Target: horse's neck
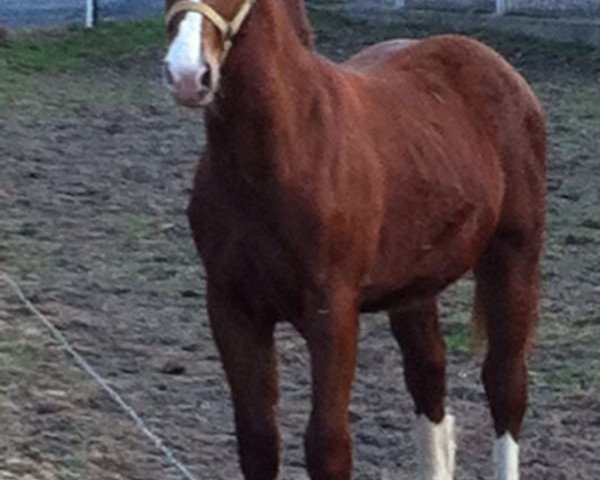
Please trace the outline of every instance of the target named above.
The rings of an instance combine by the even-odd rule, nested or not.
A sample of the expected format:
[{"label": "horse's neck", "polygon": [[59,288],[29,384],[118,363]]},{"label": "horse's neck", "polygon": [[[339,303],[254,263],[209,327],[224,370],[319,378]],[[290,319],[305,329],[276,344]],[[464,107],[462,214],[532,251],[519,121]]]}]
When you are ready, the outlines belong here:
[{"label": "horse's neck", "polygon": [[[289,85],[293,83],[302,68],[306,68],[306,62],[312,58],[312,33],[305,14],[303,0],[256,0],[251,19],[242,35],[234,40],[235,45],[224,69],[223,75],[224,88],[230,87],[235,90],[242,89],[257,88],[259,97],[264,97],[282,85],[275,85],[276,81],[286,81]],[[240,99],[233,99],[235,104]]]},{"label": "horse's neck", "polygon": [[278,0],[261,0],[256,3],[252,21],[244,33],[239,36],[223,69],[221,90],[213,109],[207,113],[207,131],[210,150],[218,154],[221,162],[227,161],[221,167],[228,169],[228,176],[238,172],[245,176],[267,176],[276,168],[274,164],[282,142],[286,141],[289,132],[286,128],[299,123],[300,106],[306,102],[305,96],[309,86],[307,73],[311,71],[316,58],[302,36],[298,33],[293,14],[293,7]]}]

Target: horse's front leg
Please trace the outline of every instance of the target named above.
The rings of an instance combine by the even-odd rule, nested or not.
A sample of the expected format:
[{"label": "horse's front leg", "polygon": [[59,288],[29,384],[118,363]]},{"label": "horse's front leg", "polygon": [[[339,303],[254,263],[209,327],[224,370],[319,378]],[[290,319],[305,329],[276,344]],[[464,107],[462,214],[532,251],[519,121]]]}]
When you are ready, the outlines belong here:
[{"label": "horse's front leg", "polygon": [[212,332],[220,354],[232,395],[241,468],[246,480],[275,480],[278,475],[280,459],[280,441],[276,416],[276,406],[278,398],[278,385],[274,344],[274,324],[260,319],[249,318],[234,308],[226,298],[209,289],[208,308]]},{"label": "horse's front leg", "polygon": [[305,438],[305,446],[307,466],[311,480],[347,480],[351,479],[352,463],[352,450],[348,411],[356,361],[358,320],[357,299],[353,293],[340,291],[332,293],[328,302],[317,309],[301,330],[307,342],[311,358],[312,388],[312,410]]}]

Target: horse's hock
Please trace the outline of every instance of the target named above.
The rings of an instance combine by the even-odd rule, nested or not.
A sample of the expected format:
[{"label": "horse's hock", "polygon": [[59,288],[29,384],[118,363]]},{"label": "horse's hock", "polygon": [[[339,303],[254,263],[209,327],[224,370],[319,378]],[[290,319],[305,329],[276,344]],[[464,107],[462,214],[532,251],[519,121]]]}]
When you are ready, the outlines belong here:
[{"label": "horse's hock", "polygon": [[385,20],[429,23],[433,20],[447,28],[458,31],[475,28],[485,28],[510,33],[518,33],[560,42],[578,43],[593,46],[600,47],[600,3],[596,0],[364,0],[344,0],[344,8],[353,16],[367,16],[374,20],[385,19]]}]

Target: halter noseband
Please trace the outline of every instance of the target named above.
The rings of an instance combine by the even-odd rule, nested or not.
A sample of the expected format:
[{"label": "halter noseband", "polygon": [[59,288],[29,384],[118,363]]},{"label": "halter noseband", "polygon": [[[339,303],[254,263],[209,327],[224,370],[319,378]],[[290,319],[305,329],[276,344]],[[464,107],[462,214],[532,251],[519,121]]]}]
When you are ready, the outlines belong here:
[{"label": "halter noseband", "polygon": [[221,59],[221,63],[224,61],[232,46],[234,37],[239,31],[243,23],[255,2],[255,0],[243,0],[239,9],[231,21],[226,20],[223,16],[207,4],[186,0],[175,3],[171,9],[167,12],[165,20],[168,27],[176,15],[183,12],[195,12],[200,14],[210,20],[216,28],[220,31],[223,43],[224,52]]}]

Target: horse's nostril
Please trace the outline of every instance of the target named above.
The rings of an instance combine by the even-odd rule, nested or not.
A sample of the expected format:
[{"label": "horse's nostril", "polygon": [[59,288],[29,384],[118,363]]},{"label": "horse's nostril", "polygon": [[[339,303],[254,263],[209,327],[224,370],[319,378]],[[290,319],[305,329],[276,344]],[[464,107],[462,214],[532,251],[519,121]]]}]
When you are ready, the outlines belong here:
[{"label": "horse's nostril", "polygon": [[169,86],[173,86],[175,83],[175,79],[169,67],[169,66],[168,62],[164,62],[163,65],[163,76],[165,83]]},{"label": "horse's nostril", "polygon": [[211,73],[210,68],[207,67],[203,74],[201,75],[200,80],[200,84],[206,88],[210,88],[211,86]]}]

